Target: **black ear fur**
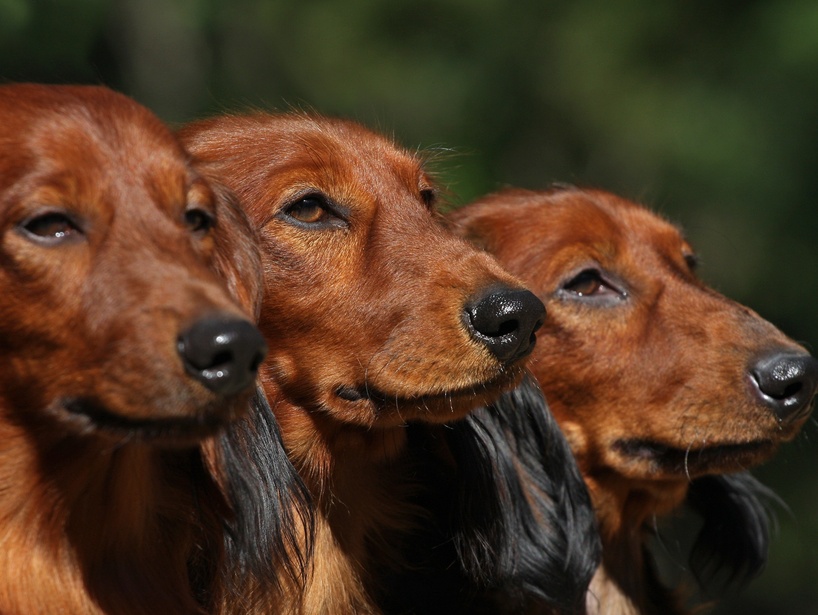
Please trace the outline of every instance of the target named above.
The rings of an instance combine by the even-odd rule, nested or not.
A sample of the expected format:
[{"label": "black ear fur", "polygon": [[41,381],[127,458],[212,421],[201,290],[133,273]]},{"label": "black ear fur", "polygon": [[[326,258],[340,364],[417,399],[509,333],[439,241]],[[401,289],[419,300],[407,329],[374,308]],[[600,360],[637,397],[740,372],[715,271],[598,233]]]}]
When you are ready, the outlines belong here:
[{"label": "black ear fur", "polygon": [[442,427],[414,425],[410,429],[410,444],[421,496],[416,504],[427,513],[404,551],[408,563],[403,570],[384,574],[379,583],[381,590],[380,603],[386,613],[466,615],[535,612],[585,613],[585,593],[601,558],[601,546],[590,498],[569,447],[548,408],[536,383],[528,377],[517,390],[507,393],[495,405],[477,410],[464,420]]},{"label": "black ear fur", "polygon": [[707,476],[693,480],[687,498],[687,504],[703,518],[703,525],[697,537],[690,556],[691,569],[701,585],[705,586],[719,579],[718,583],[726,587],[734,583],[742,586],[761,573],[766,565],[770,535],[770,526],[775,520],[772,508],[774,504],[785,506],[774,492],[762,484],[747,471],[739,474]]},{"label": "black ear fur", "polygon": [[[308,491],[286,455],[277,422],[263,392],[258,387],[251,403],[250,415],[235,423],[221,436],[219,444],[229,497],[234,513],[226,528],[227,575],[235,579],[252,576],[261,584],[276,586],[280,581],[277,571],[283,569],[297,584],[302,584],[311,549],[313,524],[311,500]],[[307,540],[306,549],[299,545],[305,536]]]},{"label": "black ear fur", "polygon": [[567,442],[550,412],[537,383],[527,377],[518,388],[506,394],[495,405],[476,411],[449,433],[450,447],[458,468],[456,508],[453,523],[455,545],[467,574],[477,583],[490,587],[502,586],[573,613],[584,610],[585,596],[590,580],[600,561],[601,547],[595,516],[587,490]]}]

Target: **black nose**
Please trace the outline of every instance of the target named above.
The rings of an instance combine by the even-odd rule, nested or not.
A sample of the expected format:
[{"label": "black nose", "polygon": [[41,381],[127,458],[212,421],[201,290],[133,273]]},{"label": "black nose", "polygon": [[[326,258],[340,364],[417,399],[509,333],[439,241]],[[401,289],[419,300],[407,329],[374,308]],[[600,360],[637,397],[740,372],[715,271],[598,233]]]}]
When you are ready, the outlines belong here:
[{"label": "black nose", "polygon": [[212,391],[224,395],[229,395],[240,391],[253,383],[259,366],[266,356],[267,348],[261,332],[249,321],[233,317],[206,317],[196,322],[180,335],[177,341],[177,348],[187,372]]},{"label": "black nose", "polygon": [[504,363],[509,364],[529,354],[533,348],[536,341],[535,333],[541,326],[545,317],[545,306],[534,294],[527,290],[507,288],[493,290],[488,294],[467,304],[465,308],[465,321],[473,337],[487,347],[497,359]]},{"label": "black nose", "polygon": [[784,351],[777,351],[758,359],[750,369],[751,380],[762,401],[772,409],[780,420],[792,420],[803,417],[809,410],[818,385],[818,360],[807,354]]}]

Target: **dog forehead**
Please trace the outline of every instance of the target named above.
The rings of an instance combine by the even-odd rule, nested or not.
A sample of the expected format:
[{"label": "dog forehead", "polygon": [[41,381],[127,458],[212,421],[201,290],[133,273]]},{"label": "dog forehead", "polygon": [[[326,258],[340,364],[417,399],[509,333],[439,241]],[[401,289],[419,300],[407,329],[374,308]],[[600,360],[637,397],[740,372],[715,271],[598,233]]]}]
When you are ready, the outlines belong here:
[{"label": "dog forehead", "polygon": [[618,219],[617,212],[584,191],[573,190],[553,193],[518,191],[497,195],[500,200],[494,203],[490,200],[483,204],[469,223],[478,233],[489,237],[488,248],[499,253],[503,259],[524,260],[539,269],[544,266],[554,272],[588,260],[606,261],[615,260],[623,249],[624,231]]},{"label": "dog forehead", "polygon": [[[86,127],[82,122],[70,123],[60,122],[58,131],[29,140],[29,150],[36,156],[39,176],[44,184],[64,191],[64,197],[78,206],[107,203],[119,213],[136,213],[147,214],[152,210],[176,210],[187,201],[187,192],[201,182],[179,149],[157,140],[152,143],[134,137],[135,126],[129,123]],[[199,201],[207,201],[209,192],[204,188],[194,191]],[[45,132],[49,130],[47,125],[40,128]],[[152,203],[154,207],[146,208],[146,203]]]},{"label": "dog forehead", "polygon": [[376,215],[389,218],[425,211],[420,191],[431,188],[432,182],[425,174],[419,160],[403,151],[388,140],[355,125],[349,127],[332,124],[299,122],[288,130],[282,130],[266,142],[267,155],[256,165],[246,163],[255,155],[251,152],[235,156],[224,165],[236,181],[235,187],[255,219],[265,219],[276,208],[289,200],[315,191],[323,194],[358,220],[356,226]]},{"label": "dog forehead", "polygon": [[331,198],[361,203],[408,192],[419,197],[421,190],[431,188],[433,184],[424,171],[420,159],[396,145],[393,141],[353,121],[305,113],[274,114],[260,112],[252,114],[220,116],[188,125],[178,133],[196,158],[214,166],[217,173],[226,178],[254,217],[261,219],[289,196],[301,194],[312,189],[327,193]]},{"label": "dog forehead", "polygon": [[659,248],[677,253],[683,245],[689,247],[680,228],[667,220],[659,214],[641,205],[622,199],[617,198],[612,200],[615,205],[615,210],[618,222],[635,242],[643,244],[651,243],[654,248]]},{"label": "dog forehead", "polygon": [[605,191],[573,188],[543,192],[513,189],[491,195],[455,214],[454,220],[469,237],[521,271],[527,271],[544,288],[549,288],[580,268],[601,267],[625,276],[635,275],[639,280],[648,263],[653,263],[649,270],[663,270],[672,262],[674,268],[691,250],[676,227],[640,205]]},{"label": "dog forehead", "polygon": [[536,226],[545,239],[550,236],[555,244],[582,246],[610,259],[622,259],[629,256],[641,261],[652,256],[677,259],[691,250],[680,229],[646,207],[606,192],[596,191],[578,191],[565,198],[558,199],[539,210],[540,217]]},{"label": "dog forehead", "polygon": [[291,127],[292,131],[289,147],[291,160],[327,178],[350,184],[356,183],[362,187],[373,189],[383,186],[392,189],[398,184],[416,191],[423,182],[428,182],[420,161],[387,138],[353,122],[328,118],[314,118],[295,122]]}]

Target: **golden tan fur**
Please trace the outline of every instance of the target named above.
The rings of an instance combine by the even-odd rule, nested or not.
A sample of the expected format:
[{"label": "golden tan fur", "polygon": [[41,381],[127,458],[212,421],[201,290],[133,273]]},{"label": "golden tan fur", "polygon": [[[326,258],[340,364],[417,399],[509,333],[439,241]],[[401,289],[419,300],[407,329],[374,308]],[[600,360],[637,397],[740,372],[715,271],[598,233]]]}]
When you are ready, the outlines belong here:
[{"label": "golden tan fur", "polygon": [[[172,133],[136,102],[104,88],[16,85],[0,87],[0,350],[4,363],[0,392],[0,609],[2,615],[71,614],[149,615],[202,613],[221,554],[222,519],[227,503],[205,471],[199,449],[215,431],[244,410],[248,394],[216,395],[188,376],[176,352],[179,332],[205,314],[221,313],[248,323],[245,310],[231,297],[216,271],[229,278],[234,291],[249,304],[257,295],[258,261],[251,232],[238,209],[213,189],[193,166]],[[210,231],[191,230],[185,215],[190,208],[209,212],[218,222]]]},{"label": "golden tan fur", "polygon": [[751,310],[720,295],[698,280],[693,270],[694,252],[677,229],[642,207],[610,194],[594,190],[560,189],[548,192],[509,190],[482,199],[450,215],[457,230],[492,253],[545,302],[549,313],[530,365],[574,451],[594,502],[603,539],[604,563],[591,586],[589,612],[610,615],[683,612],[683,608],[654,588],[644,554],[650,521],[679,507],[685,500],[691,480],[705,475],[738,472],[769,459],[779,444],[794,437],[808,416],[811,394],[804,392],[800,409],[781,419],[752,391],[748,371],[759,355],[778,350],[809,358],[803,349]]},{"label": "golden tan fur", "polygon": [[[312,116],[255,114],[248,116],[216,118],[184,128],[182,138],[196,157],[208,163],[239,196],[262,238],[266,292],[259,324],[267,337],[278,340],[261,372],[265,390],[281,427],[288,453],[315,497],[318,517],[312,571],[302,601],[289,599],[285,611],[337,615],[379,612],[368,587],[371,573],[388,564],[393,553],[384,553],[378,545],[399,542],[399,537],[416,519],[403,502],[411,481],[403,459],[406,421],[442,423],[458,419],[520,380],[522,364],[506,366],[470,336],[463,321],[464,304],[472,297],[491,288],[521,286],[489,257],[443,229],[433,209],[434,185],[417,158],[355,123]],[[293,216],[310,220],[301,225]]]}]

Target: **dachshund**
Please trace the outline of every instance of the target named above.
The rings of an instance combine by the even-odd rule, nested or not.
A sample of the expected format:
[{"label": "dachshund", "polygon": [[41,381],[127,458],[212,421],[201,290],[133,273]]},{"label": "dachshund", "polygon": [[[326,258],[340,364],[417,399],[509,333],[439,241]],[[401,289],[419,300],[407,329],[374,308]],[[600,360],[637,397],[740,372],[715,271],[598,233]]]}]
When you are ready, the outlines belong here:
[{"label": "dachshund", "polygon": [[0,610],[5,615],[58,613],[136,615],[205,613],[212,595],[228,585],[219,579],[231,548],[242,536],[231,510],[229,477],[214,464],[230,442],[219,443],[226,425],[246,414],[258,370],[267,346],[252,317],[260,295],[261,271],[255,234],[235,201],[197,170],[175,136],[152,113],[129,98],[103,87],[15,84],[0,87],[0,340],[5,368],[0,383]]},{"label": "dachshund", "polygon": [[[418,157],[355,122],[303,113],[255,113],[211,118],[183,127],[179,135],[198,163],[235,191],[260,235],[265,287],[259,325],[268,340],[275,340],[259,375],[288,452],[313,498],[316,520],[314,549],[305,590],[261,597],[256,603],[285,613],[380,614],[387,608],[378,598],[390,570],[400,570],[409,544],[431,511],[416,497],[424,485],[412,458],[433,438],[426,433],[412,446],[413,429],[445,431],[519,383],[544,315],[542,303],[487,255],[446,231],[434,206],[438,190]],[[473,546],[480,553],[471,562],[486,562],[494,551],[508,549],[496,537],[474,532],[466,541],[495,540]],[[531,533],[549,531],[538,508],[543,498],[532,497]],[[439,455],[441,467],[458,462],[444,452]],[[576,570],[559,567],[557,584]],[[490,457],[481,470],[492,472]],[[457,430],[477,430],[472,424]]]},{"label": "dachshund", "polygon": [[818,380],[818,363],[801,347],[748,308],[727,299],[697,279],[695,253],[678,229],[643,207],[602,191],[557,187],[544,193],[511,188],[481,199],[450,214],[452,229],[495,256],[545,301],[549,314],[530,366],[574,452],[594,502],[603,542],[603,564],[594,578],[588,600],[589,612],[607,614],[686,613],[680,596],[660,583],[648,546],[653,520],[689,503],[704,519],[691,564],[702,579],[717,572],[745,581],[763,569],[768,538],[766,506],[770,492],[744,470],[771,458],[779,443],[793,439],[809,415]]}]

